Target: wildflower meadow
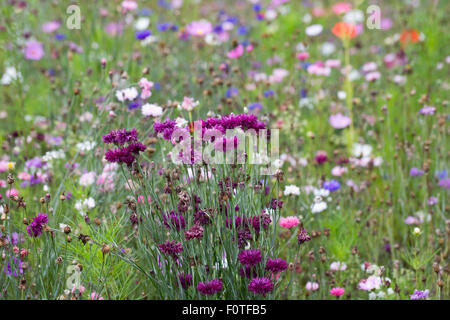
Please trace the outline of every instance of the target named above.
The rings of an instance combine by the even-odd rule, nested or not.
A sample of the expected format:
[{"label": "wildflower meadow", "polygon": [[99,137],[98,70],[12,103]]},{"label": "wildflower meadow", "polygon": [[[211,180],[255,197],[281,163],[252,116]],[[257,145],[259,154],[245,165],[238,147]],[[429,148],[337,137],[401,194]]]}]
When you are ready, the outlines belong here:
[{"label": "wildflower meadow", "polygon": [[443,0],[342,0],[104,0],[88,1],[38,0],[1,0],[0,23],[0,300],[450,300],[450,221],[448,196],[450,187],[448,108],[450,87],[450,2]]}]

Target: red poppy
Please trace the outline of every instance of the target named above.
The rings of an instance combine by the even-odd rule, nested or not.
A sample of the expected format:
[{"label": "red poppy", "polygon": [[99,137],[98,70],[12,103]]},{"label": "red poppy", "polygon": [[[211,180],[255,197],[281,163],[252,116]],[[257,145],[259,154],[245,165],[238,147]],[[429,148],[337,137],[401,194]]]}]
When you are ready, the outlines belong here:
[{"label": "red poppy", "polygon": [[402,45],[402,48],[406,43],[410,42],[411,43],[415,43],[419,42],[420,33],[417,30],[413,29],[406,29],[408,30],[404,30],[400,36],[400,41]]},{"label": "red poppy", "polygon": [[347,40],[356,37],[356,29],[355,25],[343,22],[339,22],[335,24],[335,25],[332,29],[332,33],[342,40]]}]

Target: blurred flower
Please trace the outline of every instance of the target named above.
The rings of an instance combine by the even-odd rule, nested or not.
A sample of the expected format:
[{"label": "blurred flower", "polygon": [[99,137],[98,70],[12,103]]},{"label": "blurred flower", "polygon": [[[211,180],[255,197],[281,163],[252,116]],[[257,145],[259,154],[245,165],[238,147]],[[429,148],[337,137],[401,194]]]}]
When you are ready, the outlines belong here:
[{"label": "blurred flower", "polygon": [[41,43],[37,41],[31,40],[26,42],[24,54],[26,59],[31,60],[40,60],[44,55],[44,51],[42,43]]}]

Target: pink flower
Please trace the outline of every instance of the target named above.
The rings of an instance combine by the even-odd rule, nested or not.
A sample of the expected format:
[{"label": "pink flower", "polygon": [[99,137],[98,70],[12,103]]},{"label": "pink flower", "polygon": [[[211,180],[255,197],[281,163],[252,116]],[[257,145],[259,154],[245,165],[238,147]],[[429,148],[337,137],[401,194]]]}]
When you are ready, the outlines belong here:
[{"label": "pink flower", "polygon": [[22,172],[18,174],[18,178],[21,180],[29,180],[31,179],[31,175],[29,173],[25,172]]},{"label": "pink flower", "polygon": [[98,293],[97,294],[94,290],[90,295],[91,300],[104,300],[102,296],[101,297]]},{"label": "pink flower", "polygon": [[248,52],[252,52],[254,50],[254,46],[251,44],[250,44],[246,47],[246,51]]},{"label": "pink flower", "polygon": [[37,41],[31,40],[27,42],[25,46],[25,50],[24,54],[26,59],[31,60],[40,60],[44,55],[44,51],[42,43],[41,43]]},{"label": "pink flower", "polygon": [[315,291],[319,289],[319,284],[315,282],[307,282],[306,287],[305,285],[306,290],[311,291]]},{"label": "pink flower", "polygon": [[135,1],[125,0],[127,1],[122,1],[121,5],[122,7],[125,11],[129,11],[137,9],[138,6],[136,2]]},{"label": "pink flower", "polygon": [[345,13],[351,10],[352,8],[352,4],[350,3],[344,2],[340,2],[336,4],[332,7],[333,12],[338,15]]},{"label": "pink flower", "polygon": [[375,72],[371,72],[367,74],[366,73],[365,79],[366,77],[366,81],[374,81],[380,78],[381,76],[380,72],[376,71]]},{"label": "pink flower", "polygon": [[315,17],[320,17],[324,15],[325,15],[325,10],[323,8],[319,7],[314,7],[312,11],[312,15]]},{"label": "pink flower", "polygon": [[119,22],[111,22],[105,26],[105,31],[111,36],[113,36],[122,35],[123,31],[123,24]]},{"label": "pink flower", "polygon": [[14,188],[13,188],[9,190],[7,190],[5,194],[7,198],[10,198],[12,196],[18,196],[19,194],[18,190]]},{"label": "pink flower", "polygon": [[202,37],[212,32],[213,31],[212,24],[209,22],[205,20],[201,20],[199,21],[194,21],[189,24],[188,24],[186,29],[189,34],[193,36]]},{"label": "pink flower", "polygon": [[338,288],[333,288],[330,290],[330,294],[333,295],[337,297],[341,296],[345,293],[345,289],[343,288],[336,287]]},{"label": "pink flower", "polygon": [[332,169],[331,174],[334,176],[343,176],[341,175],[345,173],[349,170],[345,167],[343,167],[337,166]]},{"label": "pink flower", "polygon": [[329,118],[329,122],[332,127],[336,129],[342,129],[348,127],[351,123],[351,118],[343,115],[344,114],[339,113],[335,115],[331,115]]},{"label": "pink flower", "polygon": [[336,59],[330,59],[325,61],[325,66],[331,68],[339,68],[341,65],[341,61]]},{"label": "pink flower", "polygon": [[281,216],[280,221],[279,223],[281,227],[289,229],[299,225],[300,221],[297,216],[295,216],[285,217],[287,218],[282,217]]},{"label": "pink flower", "polygon": [[44,23],[41,28],[44,33],[51,33],[55,31],[60,28],[61,23],[58,21],[50,21],[45,23]]},{"label": "pink flower", "polygon": [[151,90],[152,87],[153,89],[154,83],[150,81],[149,81],[145,78],[141,78],[140,82],[139,80],[139,85],[141,88],[142,89],[141,96],[142,99],[146,99],[150,97],[152,95]]},{"label": "pink flower", "polygon": [[236,59],[242,56],[244,52],[244,48],[241,44],[227,53],[227,57],[231,59]]},{"label": "pink flower", "polygon": [[380,277],[378,276],[373,275],[368,278],[369,279],[364,279],[359,282],[358,287],[358,288],[362,290],[369,291],[373,289],[380,289],[378,288],[382,285],[382,281]]},{"label": "pink flower", "polygon": [[301,61],[305,60],[309,58],[309,53],[305,51],[303,52],[301,52],[297,53],[296,58],[297,56],[297,59]]}]

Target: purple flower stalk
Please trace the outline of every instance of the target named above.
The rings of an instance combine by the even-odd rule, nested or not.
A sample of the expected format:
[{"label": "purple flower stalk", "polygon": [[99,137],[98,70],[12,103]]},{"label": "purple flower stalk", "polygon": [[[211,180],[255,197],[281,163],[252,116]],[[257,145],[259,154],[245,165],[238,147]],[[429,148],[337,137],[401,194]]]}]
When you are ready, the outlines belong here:
[{"label": "purple flower stalk", "polygon": [[429,294],[429,290],[425,290],[423,291],[419,290],[415,290],[413,294],[410,297],[411,300],[420,300],[425,299],[427,298]]}]

